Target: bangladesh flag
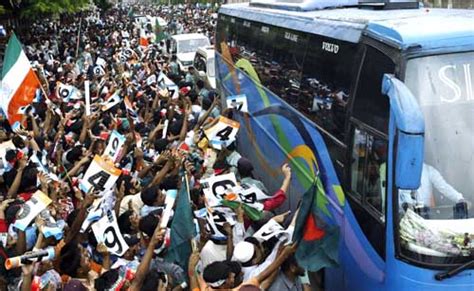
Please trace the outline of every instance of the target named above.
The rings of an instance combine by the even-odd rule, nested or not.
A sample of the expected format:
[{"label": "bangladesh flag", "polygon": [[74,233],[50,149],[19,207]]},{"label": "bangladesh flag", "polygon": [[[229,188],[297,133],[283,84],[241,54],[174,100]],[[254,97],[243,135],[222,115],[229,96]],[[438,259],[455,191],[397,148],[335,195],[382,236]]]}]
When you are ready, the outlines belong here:
[{"label": "bangladesh flag", "polygon": [[128,12],[127,16],[130,18],[133,18],[134,16],[134,9],[135,8],[131,7]]},{"label": "bangladesh flag", "polygon": [[3,64],[2,77],[2,93],[0,104],[9,121],[10,125],[12,125],[16,122],[20,122],[24,112],[24,108],[32,103],[36,95],[36,91],[41,86],[38,78],[35,72],[34,72],[26,55],[22,49],[22,45],[14,33],[10,38],[7,45]]},{"label": "bangladesh flag", "polygon": [[330,225],[324,222],[321,218],[320,211],[317,206],[317,201],[318,197],[324,197],[318,195],[325,195],[323,185],[318,177],[315,182],[303,196],[295,225],[295,229],[292,241],[299,242],[295,256],[300,266],[310,271],[316,272],[322,268],[329,267],[334,267],[338,266],[339,229],[337,225]]},{"label": "bangladesh flag", "polygon": [[160,26],[158,18],[155,18],[155,25],[154,29],[155,33],[155,43],[159,43],[161,41],[165,39],[165,34],[161,26]]},{"label": "bangladesh flag", "polygon": [[185,270],[187,270],[188,262],[190,256],[192,252],[191,240],[196,234],[196,230],[193,218],[193,213],[191,207],[187,185],[187,184],[184,180],[178,193],[175,204],[176,204],[175,213],[172,221],[170,234],[171,240],[169,248],[165,259],[170,262],[174,262],[181,266]]}]

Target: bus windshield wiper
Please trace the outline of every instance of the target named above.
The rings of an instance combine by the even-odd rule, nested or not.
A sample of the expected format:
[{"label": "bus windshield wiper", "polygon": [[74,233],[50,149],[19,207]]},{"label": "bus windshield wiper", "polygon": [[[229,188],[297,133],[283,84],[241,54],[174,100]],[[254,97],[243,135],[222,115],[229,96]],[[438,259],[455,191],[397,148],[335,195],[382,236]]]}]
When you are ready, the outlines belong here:
[{"label": "bus windshield wiper", "polygon": [[435,275],[435,279],[439,281],[441,281],[445,279],[450,278],[471,267],[474,266],[474,259],[470,261],[469,261],[450,270],[445,272],[441,272]]}]

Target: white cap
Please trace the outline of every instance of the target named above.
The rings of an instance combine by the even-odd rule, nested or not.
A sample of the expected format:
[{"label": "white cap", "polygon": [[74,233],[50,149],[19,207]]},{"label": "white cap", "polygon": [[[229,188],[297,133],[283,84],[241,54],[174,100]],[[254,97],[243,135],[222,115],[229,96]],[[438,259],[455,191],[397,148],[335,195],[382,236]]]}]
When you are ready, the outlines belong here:
[{"label": "white cap", "polygon": [[253,244],[245,241],[241,241],[234,247],[233,258],[232,260],[237,261],[241,263],[246,263],[250,261],[254,255],[255,252],[255,248]]}]

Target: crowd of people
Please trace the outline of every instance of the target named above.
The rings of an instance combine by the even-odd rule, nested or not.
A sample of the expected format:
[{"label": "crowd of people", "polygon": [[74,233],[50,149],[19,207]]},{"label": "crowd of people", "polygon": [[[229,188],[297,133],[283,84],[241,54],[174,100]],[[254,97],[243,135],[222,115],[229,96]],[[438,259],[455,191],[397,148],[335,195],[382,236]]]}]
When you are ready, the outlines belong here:
[{"label": "crowd of people", "polygon": [[[165,46],[170,34],[182,32],[199,32],[213,36],[213,8],[137,7],[129,14],[129,8],[115,8],[105,12],[90,12],[56,21],[42,20],[33,24],[27,33],[20,36],[25,52],[42,84],[33,103],[24,110],[22,123],[13,127],[3,115],[0,132],[0,148],[3,152],[0,213],[0,290],[310,290],[309,279],[295,258],[296,245],[291,240],[296,214],[281,212],[292,176],[290,167],[286,164],[281,167],[283,182],[276,193],[269,193],[268,188],[254,174],[254,165],[237,151],[237,141],[225,127],[217,143],[208,134],[223,120],[231,123],[236,112],[231,108],[222,108],[221,97],[191,68],[184,73]],[[145,47],[139,45],[141,28],[131,14],[159,16],[168,21],[164,38]],[[166,86],[169,80],[179,88],[177,95]]]}]

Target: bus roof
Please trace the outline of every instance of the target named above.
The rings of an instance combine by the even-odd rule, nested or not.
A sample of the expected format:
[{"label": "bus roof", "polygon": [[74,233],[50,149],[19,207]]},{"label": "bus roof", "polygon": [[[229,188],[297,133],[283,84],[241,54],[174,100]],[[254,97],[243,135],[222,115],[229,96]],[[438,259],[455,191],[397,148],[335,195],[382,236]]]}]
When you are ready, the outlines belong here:
[{"label": "bus roof", "polygon": [[457,46],[465,46],[474,47],[474,10],[444,9],[422,9],[384,10],[372,10],[353,8],[342,8],[307,11],[292,11],[251,6],[247,3],[223,5],[219,12],[228,15],[253,21],[261,22],[277,26],[323,35],[342,40],[353,42],[358,42],[364,31],[403,49],[415,45],[420,45],[425,49],[432,49]]},{"label": "bus roof", "polygon": [[181,34],[173,35],[172,38],[178,41],[182,40],[195,39],[207,39],[207,37],[205,35],[197,33],[189,33],[187,34]]}]

